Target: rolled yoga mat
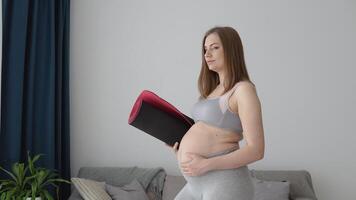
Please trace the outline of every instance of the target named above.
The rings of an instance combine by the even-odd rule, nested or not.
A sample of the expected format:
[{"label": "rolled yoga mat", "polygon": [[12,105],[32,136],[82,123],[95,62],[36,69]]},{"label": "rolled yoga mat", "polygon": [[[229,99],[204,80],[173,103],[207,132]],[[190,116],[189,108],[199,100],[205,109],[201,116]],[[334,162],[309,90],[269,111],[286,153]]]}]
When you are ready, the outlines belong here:
[{"label": "rolled yoga mat", "polygon": [[136,100],[132,108],[128,121],[129,124],[158,139],[166,143],[171,146],[173,146],[175,142],[180,142],[182,138],[189,129],[194,123],[194,120],[181,112],[176,108],[172,105],[154,93],[147,90],[143,90]]}]

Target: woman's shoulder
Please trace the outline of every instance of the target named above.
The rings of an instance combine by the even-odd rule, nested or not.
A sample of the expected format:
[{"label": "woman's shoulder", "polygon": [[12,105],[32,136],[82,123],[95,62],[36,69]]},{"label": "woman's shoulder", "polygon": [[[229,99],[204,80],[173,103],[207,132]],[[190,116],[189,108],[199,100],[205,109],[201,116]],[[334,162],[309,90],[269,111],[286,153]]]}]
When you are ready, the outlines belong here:
[{"label": "woman's shoulder", "polygon": [[255,84],[248,80],[241,80],[234,85],[232,91],[231,89],[230,96],[231,96],[236,99],[237,99],[238,96],[242,96],[237,94],[246,93],[244,94],[253,92],[256,93],[256,91]]},{"label": "woman's shoulder", "polygon": [[250,88],[255,89],[256,86],[255,85],[252,81],[246,80],[242,80],[238,82],[237,82],[234,87],[235,87],[236,90],[238,87]]},{"label": "woman's shoulder", "polygon": [[232,95],[235,99],[239,99],[239,95],[241,99],[241,95],[243,97],[254,95],[253,96],[257,94],[257,90],[256,89],[255,84],[248,80],[243,80],[245,81],[239,81],[235,86],[235,87],[234,91]]}]

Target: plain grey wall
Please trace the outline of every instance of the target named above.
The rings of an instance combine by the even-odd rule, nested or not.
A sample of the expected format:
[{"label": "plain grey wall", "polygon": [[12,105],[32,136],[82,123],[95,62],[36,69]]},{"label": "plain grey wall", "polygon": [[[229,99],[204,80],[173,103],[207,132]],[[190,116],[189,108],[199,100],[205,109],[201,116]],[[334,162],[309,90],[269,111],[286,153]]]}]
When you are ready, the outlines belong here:
[{"label": "plain grey wall", "polygon": [[173,153],[161,142],[145,134],[127,123],[129,113],[134,102],[141,91],[145,89],[153,91],[170,102],[182,111],[189,114],[191,107],[198,96],[197,83],[201,60],[200,45],[204,32],[215,25],[225,25],[234,27],[239,32],[243,42],[247,66],[252,80],[256,85],[258,94],[262,104],[266,146],[265,158],[249,167],[256,169],[308,170],[312,176],[318,197],[323,200],[333,200],[337,199],[350,200],[355,198],[356,140],[355,130],[356,96],[354,91],[356,81],[353,77],[355,73],[356,31],[356,2],[351,0],[327,1],[323,0],[299,1],[274,0],[270,1],[160,1],[74,0],[71,4],[71,67],[70,71],[71,107],[71,154],[72,172],[75,176],[80,166],[117,166],[164,167],[169,174],[179,174],[177,163]]}]

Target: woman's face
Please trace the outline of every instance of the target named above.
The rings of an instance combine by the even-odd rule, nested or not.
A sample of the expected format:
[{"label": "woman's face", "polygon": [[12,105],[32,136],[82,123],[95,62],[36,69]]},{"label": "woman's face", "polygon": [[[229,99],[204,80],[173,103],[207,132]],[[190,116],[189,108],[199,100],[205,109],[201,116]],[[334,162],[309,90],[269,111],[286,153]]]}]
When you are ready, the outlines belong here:
[{"label": "woman's face", "polygon": [[222,44],[219,37],[216,33],[212,33],[206,37],[204,46],[205,50],[205,56],[204,54],[205,60],[210,70],[212,70],[216,72],[218,72],[224,69],[225,62],[224,59],[224,53]]}]

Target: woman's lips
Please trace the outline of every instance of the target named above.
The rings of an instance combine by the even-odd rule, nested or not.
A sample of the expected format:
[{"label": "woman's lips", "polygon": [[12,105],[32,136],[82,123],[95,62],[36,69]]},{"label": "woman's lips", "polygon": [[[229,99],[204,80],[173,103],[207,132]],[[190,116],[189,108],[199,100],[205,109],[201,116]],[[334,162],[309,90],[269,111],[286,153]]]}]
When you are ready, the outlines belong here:
[{"label": "woman's lips", "polygon": [[207,61],[207,63],[211,63],[215,61],[216,60],[209,60],[211,61]]}]

